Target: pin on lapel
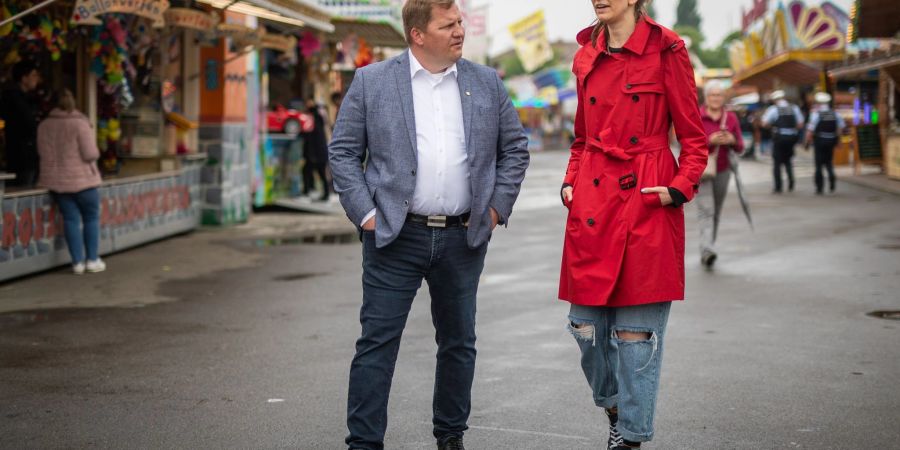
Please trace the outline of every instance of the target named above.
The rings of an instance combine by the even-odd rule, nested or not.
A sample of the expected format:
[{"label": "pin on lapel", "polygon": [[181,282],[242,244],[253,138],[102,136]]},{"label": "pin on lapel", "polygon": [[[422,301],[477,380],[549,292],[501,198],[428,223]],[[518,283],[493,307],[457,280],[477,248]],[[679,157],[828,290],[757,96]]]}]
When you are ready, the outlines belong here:
[{"label": "pin on lapel", "polygon": [[465,93],[467,96],[471,96],[471,92],[470,91],[466,91]]}]

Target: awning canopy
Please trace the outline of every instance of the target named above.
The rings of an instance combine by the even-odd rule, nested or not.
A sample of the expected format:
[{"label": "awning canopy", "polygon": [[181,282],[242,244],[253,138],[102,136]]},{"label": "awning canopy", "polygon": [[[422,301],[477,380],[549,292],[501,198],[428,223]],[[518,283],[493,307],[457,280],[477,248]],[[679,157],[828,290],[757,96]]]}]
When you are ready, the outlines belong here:
[{"label": "awning canopy", "polygon": [[369,21],[365,19],[341,18],[334,18],[332,22],[335,28],[334,33],[327,38],[334,42],[342,42],[349,34],[355,34],[365,40],[369,46],[380,47],[403,48],[407,46],[404,33],[399,26],[387,21]]},{"label": "awning canopy", "polygon": [[788,51],[762,61],[747,69],[735,74],[734,81],[739,84],[755,86],[764,89],[770,89],[780,84],[803,85],[812,85],[818,83],[825,62],[842,60],[844,56],[844,50],[837,51]]},{"label": "awning canopy", "polygon": [[828,69],[829,75],[838,78],[857,77],[868,73],[874,70],[892,67],[900,67],[900,45],[892,45],[888,50],[878,50],[848,58],[838,63],[833,64],[829,64]]},{"label": "awning canopy", "polygon": [[857,32],[857,37],[862,38],[893,38],[900,30],[900,20],[897,19],[900,14],[900,3],[896,0],[859,0],[858,8],[855,13]]},{"label": "awning canopy", "polygon": [[330,22],[331,14],[308,0],[197,0],[201,3],[205,3],[217,8],[295,26],[311,28],[330,33],[336,29]]}]

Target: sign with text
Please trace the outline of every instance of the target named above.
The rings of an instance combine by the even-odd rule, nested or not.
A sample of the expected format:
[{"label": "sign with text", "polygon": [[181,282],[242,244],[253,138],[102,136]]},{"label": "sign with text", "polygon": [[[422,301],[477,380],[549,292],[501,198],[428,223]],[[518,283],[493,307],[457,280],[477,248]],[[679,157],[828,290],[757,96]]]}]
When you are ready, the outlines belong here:
[{"label": "sign with text", "polygon": [[553,52],[547,35],[545,18],[543,10],[539,11],[509,26],[510,31],[513,37],[516,52],[526,72],[531,73],[553,59]]},{"label": "sign with text", "polygon": [[163,27],[165,23],[164,14],[169,7],[169,2],[165,0],[77,0],[73,11],[72,22],[78,25],[98,25],[102,23],[97,16],[112,13],[123,13],[141,16],[153,20],[153,27]]},{"label": "sign with text", "polygon": [[187,8],[170,8],[164,14],[166,25],[208,32],[214,29],[221,22],[218,14],[214,12],[205,12]]}]

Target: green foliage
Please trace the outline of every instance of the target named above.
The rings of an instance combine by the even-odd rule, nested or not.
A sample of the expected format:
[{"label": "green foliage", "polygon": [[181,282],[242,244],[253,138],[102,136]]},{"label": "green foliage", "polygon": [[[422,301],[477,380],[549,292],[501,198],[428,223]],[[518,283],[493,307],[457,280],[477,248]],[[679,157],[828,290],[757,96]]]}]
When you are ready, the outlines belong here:
[{"label": "green foliage", "polygon": [[692,27],[696,29],[701,29],[701,18],[697,10],[697,4],[696,0],[679,0],[676,11],[676,20],[675,27],[684,26]]},{"label": "green foliage", "polygon": [[717,47],[713,48],[704,48],[705,37],[697,28],[686,26],[677,26],[673,29],[683,38],[690,39],[691,43],[689,50],[696,55],[705,66],[709,68],[730,68],[730,61],[728,48],[730,43],[740,38],[742,35],[740,31],[735,31],[727,35]]}]

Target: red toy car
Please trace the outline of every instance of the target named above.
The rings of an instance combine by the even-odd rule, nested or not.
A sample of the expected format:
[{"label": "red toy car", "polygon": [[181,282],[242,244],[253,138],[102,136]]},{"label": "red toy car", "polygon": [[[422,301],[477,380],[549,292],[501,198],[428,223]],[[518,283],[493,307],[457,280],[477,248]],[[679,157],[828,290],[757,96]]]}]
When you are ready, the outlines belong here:
[{"label": "red toy car", "polygon": [[304,133],[313,131],[314,125],[314,119],[310,114],[287,108],[281,105],[276,105],[274,110],[268,111],[267,116],[268,131],[271,133],[282,133],[292,135],[296,135],[302,132]]}]

